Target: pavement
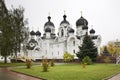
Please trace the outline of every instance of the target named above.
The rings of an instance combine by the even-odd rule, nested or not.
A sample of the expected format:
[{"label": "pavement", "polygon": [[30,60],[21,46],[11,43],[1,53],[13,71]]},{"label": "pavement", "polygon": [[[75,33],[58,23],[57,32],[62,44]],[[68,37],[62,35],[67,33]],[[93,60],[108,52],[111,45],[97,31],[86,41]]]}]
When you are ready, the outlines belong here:
[{"label": "pavement", "polygon": [[107,80],[120,80],[120,73],[116,75],[109,79]]},{"label": "pavement", "polygon": [[11,71],[9,68],[0,68],[0,80],[43,80],[41,79],[40,79],[33,77],[22,74]]}]

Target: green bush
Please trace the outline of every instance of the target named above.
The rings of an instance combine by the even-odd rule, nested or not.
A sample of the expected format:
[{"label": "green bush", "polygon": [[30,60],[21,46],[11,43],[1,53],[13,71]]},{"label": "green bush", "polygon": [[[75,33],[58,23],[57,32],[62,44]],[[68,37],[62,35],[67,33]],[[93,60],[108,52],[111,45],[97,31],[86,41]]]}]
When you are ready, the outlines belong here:
[{"label": "green bush", "polygon": [[111,62],[111,61],[109,57],[106,57],[104,60],[104,61],[106,64]]},{"label": "green bush", "polygon": [[50,62],[50,66],[53,66],[51,67],[55,66],[55,62],[54,64],[55,60],[56,59],[52,59]]},{"label": "green bush", "polygon": [[92,63],[92,61],[89,56],[87,56],[83,58],[82,61],[83,64],[91,65]]},{"label": "green bush", "polygon": [[47,72],[48,70],[49,64],[47,59],[42,59],[42,62],[43,72]]},{"label": "green bush", "polygon": [[29,70],[30,69],[32,65],[32,61],[30,59],[26,59],[26,66]]}]

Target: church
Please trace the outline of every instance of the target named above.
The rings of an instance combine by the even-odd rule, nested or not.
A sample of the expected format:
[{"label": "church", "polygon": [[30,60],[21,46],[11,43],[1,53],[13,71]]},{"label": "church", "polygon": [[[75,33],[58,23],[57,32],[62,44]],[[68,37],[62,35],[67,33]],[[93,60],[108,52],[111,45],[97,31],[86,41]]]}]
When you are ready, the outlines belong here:
[{"label": "church", "polygon": [[63,59],[63,56],[66,51],[73,55],[75,55],[75,57],[73,58],[77,59],[77,58],[76,54],[79,50],[78,46],[82,46],[81,45],[83,41],[83,39],[86,34],[90,35],[98,50],[98,55],[100,55],[100,51],[101,37],[100,35],[95,35],[95,30],[93,28],[88,31],[88,22],[81,14],[81,16],[76,22],[76,33],[75,31],[71,26],[68,20],[67,21],[67,16],[65,13],[63,16],[63,20],[61,21],[59,26],[58,28],[58,32],[59,33],[55,34],[55,26],[53,22],[52,21],[50,16],[48,16],[48,20],[44,25],[44,32],[41,36],[41,32],[39,31],[35,32],[32,30],[33,31],[29,31],[29,38],[27,44],[27,56],[32,59],[36,60],[38,59],[42,59],[44,57],[48,59],[54,59],[52,58],[59,59]]}]

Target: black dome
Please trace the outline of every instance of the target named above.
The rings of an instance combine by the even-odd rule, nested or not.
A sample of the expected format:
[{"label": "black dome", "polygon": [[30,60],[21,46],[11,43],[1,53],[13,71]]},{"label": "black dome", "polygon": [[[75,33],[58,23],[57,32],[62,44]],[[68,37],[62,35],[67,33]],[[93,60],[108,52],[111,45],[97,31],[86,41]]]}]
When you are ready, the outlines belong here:
[{"label": "black dome", "polygon": [[48,26],[45,30],[45,32],[51,32],[51,30]]},{"label": "black dome", "polygon": [[44,27],[47,26],[53,26],[54,28],[54,24],[50,21],[51,17],[49,15],[48,18],[48,22],[45,23]]},{"label": "black dome", "polygon": [[30,33],[30,35],[35,35],[35,32],[32,30]]},{"label": "black dome", "polygon": [[64,24],[69,24],[69,23],[66,19],[67,16],[65,14],[63,17],[64,20],[60,23],[60,25],[66,23]]},{"label": "black dome", "polygon": [[88,25],[88,21],[84,18],[81,16],[81,18],[76,21],[76,26],[84,25]]},{"label": "black dome", "polygon": [[83,30],[88,29],[88,25],[87,27],[86,25],[82,27]]},{"label": "black dome", "polygon": [[95,32],[94,28],[93,30],[92,28],[90,31],[90,35],[92,32],[94,35]]},{"label": "black dome", "polygon": [[32,39],[28,42],[31,43],[36,43],[38,42],[34,39]]},{"label": "black dome", "polygon": [[71,28],[69,31],[69,33],[74,33],[74,29]]},{"label": "black dome", "polygon": [[36,33],[36,36],[41,36],[41,34],[38,30]]}]

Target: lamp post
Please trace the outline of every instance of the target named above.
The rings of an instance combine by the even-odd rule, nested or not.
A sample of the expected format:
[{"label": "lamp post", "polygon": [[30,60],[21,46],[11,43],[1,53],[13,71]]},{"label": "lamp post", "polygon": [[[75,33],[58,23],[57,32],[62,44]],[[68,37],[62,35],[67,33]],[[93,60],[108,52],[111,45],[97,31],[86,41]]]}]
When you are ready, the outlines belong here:
[{"label": "lamp post", "polygon": [[116,49],[116,65],[118,65],[118,40],[117,38],[115,43]]}]

